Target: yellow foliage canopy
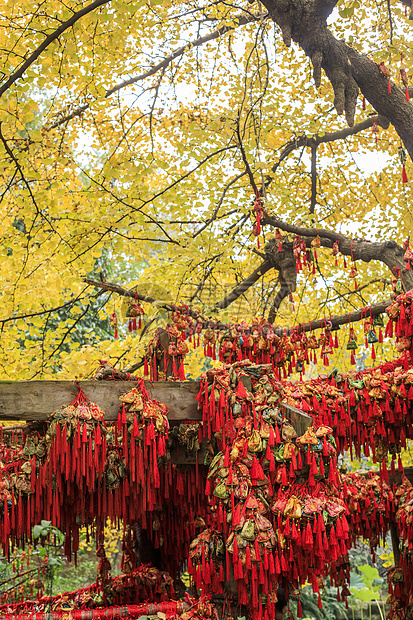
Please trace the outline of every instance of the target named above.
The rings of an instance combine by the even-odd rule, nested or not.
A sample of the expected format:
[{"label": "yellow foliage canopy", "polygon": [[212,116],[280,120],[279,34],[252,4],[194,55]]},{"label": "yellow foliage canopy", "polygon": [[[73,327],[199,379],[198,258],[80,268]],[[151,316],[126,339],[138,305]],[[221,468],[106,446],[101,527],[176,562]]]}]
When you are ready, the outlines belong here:
[{"label": "yellow foliage canopy", "polygon": [[[295,148],[304,133],[309,139],[345,129],[345,120],[333,109],[331,84],[324,74],[319,89],[315,87],[309,62],[298,44],[286,49],[277,24],[268,16],[265,3],[230,3],[102,0],[89,5],[48,0],[39,6],[16,0],[7,0],[0,9],[1,116],[0,173],[2,216],[0,222],[0,323],[1,327],[0,366],[3,379],[86,378],[102,357],[126,367],[141,357],[145,339],[166,316],[161,307],[145,305],[147,332],[142,341],[121,328],[121,339],[115,340],[107,318],[115,309],[122,312],[120,299],[83,284],[82,277],[98,274],[160,300],[193,305],[214,317],[213,306],[260,264],[253,229],[254,184],[263,194],[265,212],[291,224],[330,229],[358,239],[393,240],[400,244],[411,231],[412,183],[403,183],[399,152],[400,140],[392,126],[372,135],[370,127],[340,140],[320,142],[317,148],[317,176],[311,174],[311,141]],[[285,300],[276,319],[282,325],[343,312],[389,295],[392,272],[379,261],[358,263],[357,290],[341,255],[336,266],[329,249],[319,249],[316,274],[305,271],[298,276],[294,307]],[[331,32],[354,49],[390,67],[395,89],[400,79],[400,55],[409,74],[413,56],[403,5],[391,2],[391,23],[386,4],[339,1],[329,20]],[[218,316],[225,321],[267,315],[279,286],[277,270],[272,269]],[[360,97],[355,119],[356,125],[375,113],[368,101],[365,111]],[[267,224],[260,235],[260,251],[275,231]],[[201,355],[194,354],[190,372],[195,377],[202,365]],[[343,347],[337,362],[345,365],[348,356]],[[408,178],[413,178],[411,160],[405,162]]]}]

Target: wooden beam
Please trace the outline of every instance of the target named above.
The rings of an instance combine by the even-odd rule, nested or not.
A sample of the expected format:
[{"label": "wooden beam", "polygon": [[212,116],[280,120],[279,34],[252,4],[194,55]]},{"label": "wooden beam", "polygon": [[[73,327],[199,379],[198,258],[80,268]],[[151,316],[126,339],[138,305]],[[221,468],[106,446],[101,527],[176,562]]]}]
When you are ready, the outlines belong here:
[{"label": "wooden beam", "polygon": [[[74,399],[78,392],[75,382],[71,381],[25,381],[21,382],[0,382],[0,420],[43,421],[47,420],[51,413],[63,405],[67,405]],[[174,421],[200,421],[202,417],[202,412],[198,410],[198,404],[195,398],[199,391],[200,383],[196,381],[179,382],[169,381],[150,382],[146,380],[145,385],[151,397],[165,404],[169,410],[169,420]],[[80,381],[79,384],[86,396],[101,407],[105,413],[105,420],[109,421],[117,419],[118,410],[120,402],[119,397],[131,389],[136,383],[129,381]],[[312,418],[303,412],[291,406],[281,403],[282,412],[292,423],[298,434],[302,435],[312,423]]]},{"label": "wooden beam", "polygon": [[[392,474],[389,471],[389,484],[392,485],[393,483],[400,484],[401,484],[402,480],[402,474],[398,471],[397,470],[395,474]],[[404,468],[404,477],[406,477],[413,485],[413,467],[408,467]]]},{"label": "wooden beam", "polygon": [[298,436],[303,435],[307,428],[311,427],[313,423],[313,419],[302,411],[292,406],[282,402],[280,404],[280,408],[284,416],[290,420],[293,426],[296,431]]},{"label": "wooden beam", "polygon": [[400,548],[399,544],[400,540],[399,539],[397,527],[395,523],[391,521],[390,525],[390,529],[392,544],[393,553],[394,557],[394,562],[396,566],[400,564]]},{"label": "wooden beam", "polygon": [[[0,382],[0,420],[35,420],[42,421],[47,419],[51,413],[64,404],[68,405],[74,399],[78,392],[76,385],[73,381],[28,381],[26,382]],[[145,385],[151,397],[163,403],[169,408],[169,420],[202,420],[202,414],[197,408],[197,402],[195,398],[199,390],[199,382],[152,382],[146,381]],[[79,384],[86,396],[93,402],[97,403],[105,411],[105,420],[116,420],[120,403],[119,397],[134,387],[135,383],[126,381],[80,381]]]}]

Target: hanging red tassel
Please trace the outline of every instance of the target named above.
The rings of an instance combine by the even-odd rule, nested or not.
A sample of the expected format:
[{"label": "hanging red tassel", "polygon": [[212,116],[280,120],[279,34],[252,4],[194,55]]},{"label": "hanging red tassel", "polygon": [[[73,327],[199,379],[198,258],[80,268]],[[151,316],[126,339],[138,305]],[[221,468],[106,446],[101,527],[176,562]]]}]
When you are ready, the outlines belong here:
[{"label": "hanging red tassel", "polygon": [[253,481],[256,480],[262,480],[265,478],[264,473],[260,464],[255,454],[254,453],[253,462],[251,468],[251,478]]},{"label": "hanging red tassel", "polygon": [[389,319],[386,326],[385,333],[385,337],[393,337],[393,320],[391,319]]},{"label": "hanging red tassel", "polygon": [[303,616],[301,601],[299,598],[297,605],[297,616],[298,618],[302,618]]},{"label": "hanging red tassel", "polygon": [[240,380],[236,389],[236,395],[238,398],[243,400],[244,399],[248,397],[247,392],[241,380]]},{"label": "hanging red tassel", "polygon": [[403,184],[408,183],[407,173],[406,172],[405,166],[403,163],[402,170],[402,182]]}]

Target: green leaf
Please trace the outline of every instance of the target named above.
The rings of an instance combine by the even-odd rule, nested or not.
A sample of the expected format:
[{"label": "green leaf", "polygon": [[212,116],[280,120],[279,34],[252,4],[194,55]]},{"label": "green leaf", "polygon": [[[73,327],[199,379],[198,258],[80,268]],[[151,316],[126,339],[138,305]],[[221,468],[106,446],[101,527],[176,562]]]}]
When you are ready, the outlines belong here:
[{"label": "green leaf", "polygon": [[48,562],[50,566],[59,566],[63,564],[63,563],[61,559],[62,558],[50,556]]},{"label": "green leaf", "polygon": [[365,565],[360,566],[359,565],[358,570],[362,573],[364,582],[367,587],[371,587],[374,581],[375,580],[380,579],[380,577],[377,568],[372,567],[369,565],[365,564]]},{"label": "green leaf", "polygon": [[43,526],[41,527],[46,529],[51,525],[51,521],[43,520],[42,519],[40,525]]},{"label": "green leaf", "polygon": [[35,525],[33,528],[33,538],[36,539],[40,536],[42,535],[43,529],[40,525]]},{"label": "green leaf", "polygon": [[354,12],[354,6],[350,7],[348,7],[339,11],[340,16],[344,18],[348,18],[352,16]]},{"label": "green leaf", "polygon": [[366,587],[359,590],[356,588],[351,587],[350,590],[355,598],[364,602],[372,601],[377,599],[377,593],[372,590],[371,589]]}]

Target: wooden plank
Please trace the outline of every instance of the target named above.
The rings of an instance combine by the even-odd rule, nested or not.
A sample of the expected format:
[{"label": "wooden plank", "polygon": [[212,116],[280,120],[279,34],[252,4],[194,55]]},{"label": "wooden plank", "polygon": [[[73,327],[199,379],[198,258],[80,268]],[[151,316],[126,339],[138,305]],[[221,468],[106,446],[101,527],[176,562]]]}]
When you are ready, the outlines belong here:
[{"label": "wooden plank", "polygon": [[[397,470],[395,474],[388,473],[389,477],[389,484],[397,483],[395,484],[401,484],[402,480],[402,474],[398,471]],[[404,475],[413,485],[413,467],[408,467],[404,469]]]},{"label": "wooden plank", "polygon": [[391,521],[390,525],[390,529],[392,544],[393,553],[394,557],[394,562],[396,566],[400,564],[400,548],[399,544],[400,540],[399,539],[397,527],[395,523]]},{"label": "wooden plank", "polygon": [[207,449],[207,440],[204,439],[201,444],[201,448],[197,455],[187,454],[183,446],[179,446],[171,452],[171,460],[172,464],[179,465],[188,465],[195,464],[198,458],[198,465],[203,465],[205,456]]},{"label": "wooden plank", "polygon": [[[0,420],[13,420],[42,421],[47,419],[51,413],[62,405],[71,403],[77,393],[77,388],[74,381],[24,381],[22,382],[0,382]],[[169,410],[169,417],[171,421],[189,420],[198,421],[202,419],[202,412],[198,410],[195,398],[199,391],[199,381],[175,382],[167,381],[152,382],[146,381],[145,385],[151,397],[165,404]],[[116,420],[119,404],[119,397],[133,387],[136,383],[128,381],[80,381],[79,384],[86,396],[93,402],[97,403],[105,411],[105,420]],[[312,423],[312,418],[294,407],[281,403],[282,412],[292,423],[298,434],[302,435]]]},{"label": "wooden plank", "polygon": [[311,427],[313,423],[313,419],[302,411],[292,406],[282,402],[280,404],[280,408],[284,416],[290,420],[293,426],[296,431],[298,436],[303,435],[307,428]]},{"label": "wooden plank", "polygon": [[[26,382],[0,382],[0,420],[46,420],[50,414],[62,405],[71,403],[78,391],[73,381],[28,381]],[[151,397],[162,402],[169,408],[169,420],[201,420],[202,414],[198,411],[195,397],[199,389],[199,382],[156,382],[152,383],[148,381],[144,383]],[[93,402],[97,403],[104,411],[106,420],[116,420],[120,402],[118,397],[134,387],[134,382],[122,381],[80,381],[79,384],[87,397]]]}]

